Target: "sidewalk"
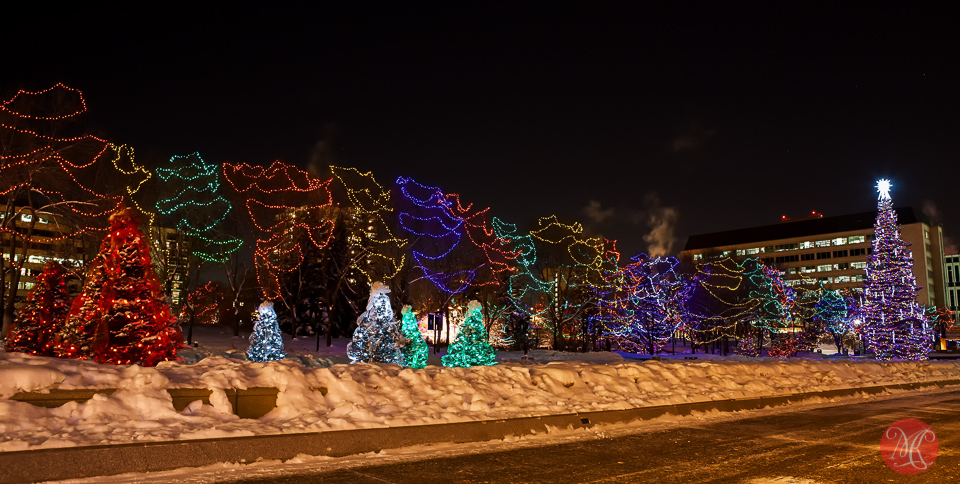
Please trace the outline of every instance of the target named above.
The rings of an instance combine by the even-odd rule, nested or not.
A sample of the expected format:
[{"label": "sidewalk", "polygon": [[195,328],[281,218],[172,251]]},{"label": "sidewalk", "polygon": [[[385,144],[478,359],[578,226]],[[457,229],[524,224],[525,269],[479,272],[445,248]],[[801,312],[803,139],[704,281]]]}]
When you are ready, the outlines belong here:
[{"label": "sidewalk", "polygon": [[21,483],[112,475],[133,472],[149,472],[208,465],[220,462],[253,462],[259,460],[288,460],[300,454],[335,457],[417,445],[477,442],[548,432],[552,429],[572,429],[589,428],[602,424],[625,423],[637,420],[648,420],[667,415],[682,416],[715,410],[727,412],[787,405],[813,398],[829,398],[851,396],[858,394],[878,394],[892,390],[909,390],[960,385],[960,379],[843,389],[754,398],[698,402],[618,410],[431,425],[347,430],[311,433],[263,435],[244,437],[106,445],[7,452],[0,452],[0,483]]}]

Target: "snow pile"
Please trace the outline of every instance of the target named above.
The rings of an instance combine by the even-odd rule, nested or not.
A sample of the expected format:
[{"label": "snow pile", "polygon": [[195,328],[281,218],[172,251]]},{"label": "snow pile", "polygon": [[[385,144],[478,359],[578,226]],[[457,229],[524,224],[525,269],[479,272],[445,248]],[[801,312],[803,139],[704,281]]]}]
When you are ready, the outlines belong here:
[{"label": "snow pile", "polygon": [[[0,353],[0,451],[155,440],[166,440],[425,424],[616,409],[687,402],[763,396],[832,389],[960,378],[960,364],[952,362],[886,362],[839,360],[792,360],[758,359],[694,361],[672,360],[599,364],[571,361],[533,365],[507,362],[494,366],[451,368],[432,366],[419,370],[384,364],[338,364],[325,368],[308,367],[290,359],[259,364],[215,355],[192,365],[164,361],[155,368],[101,365],[88,361],[65,360]],[[224,388],[276,387],[280,390],[276,409],[259,419],[240,419],[232,413]],[[88,402],[47,409],[9,399],[17,391],[41,391],[48,388],[72,389],[115,388],[113,395],[98,394]],[[212,388],[211,406],[195,402],[179,413],[174,409],[166,388]]]}]

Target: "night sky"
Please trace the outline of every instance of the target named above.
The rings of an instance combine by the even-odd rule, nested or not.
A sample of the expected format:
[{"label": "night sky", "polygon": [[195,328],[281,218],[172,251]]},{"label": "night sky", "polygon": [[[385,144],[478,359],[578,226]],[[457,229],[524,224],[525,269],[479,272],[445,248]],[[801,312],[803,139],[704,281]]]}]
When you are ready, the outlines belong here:
[{"label": "night sky", "polygon": [[[135,147],[139,162],[156,163],[197,150],[207,161],[267,164],[276,159],[301,166],[336,164],[370,170],[384,183],[403,175],[460,195],[521,226],[554,213],[618,240],[625,257],[646,250],[651,242],[678,253],[688,235],[768,224],[817,211],[829,216],[876,209],[875,179],[891,178],[895,205],[924,209],[954,242],[960,240],[960,215],[955,188],[960,182],[960,68],[957,61],[960,41],[953,15],[932,8],[775,2],[730,5],[672,2],[667,6],[600,2],[461,5],[467,2],[448,2],[443,6],[398,2],[386,9],[378,3],[345,2],[351,6],[318,4],[307,10],[273,7],[175,10],[165,4],[138,16],[43,8],[3,21],[0,92],[7,99],[19,88],[39,90],[60,82],[83,91],[90,109],[84,117],[92,132]],[[643,238],[660,225],[649,243]]]}]

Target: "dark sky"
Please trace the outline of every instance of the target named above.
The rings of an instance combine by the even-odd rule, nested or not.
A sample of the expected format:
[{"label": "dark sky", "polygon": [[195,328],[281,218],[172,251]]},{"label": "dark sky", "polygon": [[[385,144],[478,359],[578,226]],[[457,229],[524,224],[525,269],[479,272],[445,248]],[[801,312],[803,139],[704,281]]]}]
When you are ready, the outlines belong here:
[{"label": "dark sky", "polygon": [[42,9],[3,21],[0,92],[6,98],[18,88],[41,89],[61,81],[84,92],[91,111],[85,116],[92,129],[116,142],[134,145],[140,162],[199,151],[208,161],[267,164],[276,159],[302,166],[334,163],[373,171],[383,183],[402,175],[457,193],[509,221],[525,224],[547,214],[580,220],[621,243],[625,257],[647,249],[651,215],[667,221],[656,233],[678,253],[687,235],[767,224],[815,211],[835,216],[875,209],[875,179],[892,178],[894,204],[926,209],[952,239],[960,241],[960,209],[957,196],[960,120],[959,35],[952,15],[934,8],[800,2],[648,4],[644,2],[530,2],[521,7],[507,4],[424,6],[402,1],[387,9],[377,3],[341,2],[350,6],[317,4],[309,9],[233,7],[204,11],[163,6],[136,16]]}]

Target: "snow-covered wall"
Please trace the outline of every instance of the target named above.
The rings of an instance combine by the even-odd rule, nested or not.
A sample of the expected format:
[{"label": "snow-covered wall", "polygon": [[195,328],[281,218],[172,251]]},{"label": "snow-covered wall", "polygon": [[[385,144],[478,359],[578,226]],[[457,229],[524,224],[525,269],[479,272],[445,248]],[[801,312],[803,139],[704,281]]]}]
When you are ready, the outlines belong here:
[{"label": "snow-covered wall", "polygon": [[[419,371],[390,365],[361,364],[311,368],[290,360],[256,363],[214,356],[192,365],[166,362],[152,368],[101,365],[87,361],[61,360],[0,352],[0,451],[151,440],[166,440],[423,424],[616,409],[697,401],[763,396],[900,383],[960,379],[960,362],[883,362],[844,360],[768,359],[627,362],[604,364],[571,361],[534,365],[513,363],[471,368],[447,368],[431,366]],[[260,419],[240,419],[232,413],[223,388],[279,387],[277,408]],[[42,408],[9,399],[18,391],[41,392],[50,388],[70,389],[117,388],[112,395],[97,395],[87,403],[70,403],[58,408]],[[194,402],[182,412],[175,411],[166,388],[212,388],[211,406]]]}]

